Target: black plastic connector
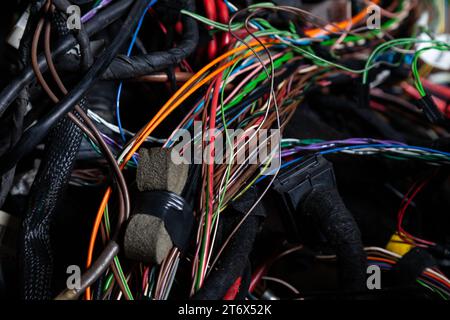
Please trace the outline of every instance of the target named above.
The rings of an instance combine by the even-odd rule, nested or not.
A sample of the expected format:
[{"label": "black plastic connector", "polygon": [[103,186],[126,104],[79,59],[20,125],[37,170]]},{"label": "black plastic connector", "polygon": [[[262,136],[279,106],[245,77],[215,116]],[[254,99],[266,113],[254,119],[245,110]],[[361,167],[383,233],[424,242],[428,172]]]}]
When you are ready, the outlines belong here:
[{"label": "black plastic connector", "polygon": [[419,109],[421,109],[426,117],[431,123],[436,124],[440,124],[444,122],[445,120],[443,114],[441,113],[436,105],[433,100],[431,96],[427,94],[427,95],[418,100],[418,105]]},{"label": "black plastic connector", "polygon": [[365,278],[366,258],[359,228],[351,213],[347,209],[338,192],[332,165],[319,154],[282,173],[275,183],[274,188],[284,206],[285,226],[292,239],[298,243],[302,240],[299,228],[302,224],[302,216],[311,220],[307,228],[318,228],[319,236],[324,236],[328,244],[336,251],[338,270],[339,286],[346,291],[365,291]]},{"label": "black plastic connector", "polygon": [[313,189],[319,186],[326,186],[332,188],[336,187],[335,177],[331,163],[326,160],[322,155],[316,155],[310,157],[299,164],[288,169],[280,174],[274,183],[273,188],[276,192],[275,196],[279,199],[286,209],[286,214],[282,215],[284,224],[287,230],[288,238],[290,241],[297,242],[301,239],[300,231],[298,227],[297,215],[296,211],[300,204]]}]

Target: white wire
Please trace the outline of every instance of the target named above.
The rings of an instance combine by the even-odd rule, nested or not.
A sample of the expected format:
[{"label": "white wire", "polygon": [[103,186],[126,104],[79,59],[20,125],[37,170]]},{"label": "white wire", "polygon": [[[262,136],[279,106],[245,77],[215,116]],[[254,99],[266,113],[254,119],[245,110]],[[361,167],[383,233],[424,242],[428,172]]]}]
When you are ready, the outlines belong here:
[{"label": "white wire", "polygon": [[294,286],[290,284],[286,281],[278,278],[267,276],[263,276],[261,279],[268,281],[272,281],[282,285],[289,289],[290,290],[295,294],[300,294],[299,290],[294,287]]},{"label": "white wire", "polygon": [[[87,113],[87,114],[90,118],[98,123],[103,125],[115,133],[120,134],[120,130],[119,127],[109,122],[93,111],[89,109],[88,108]],[[163,144],[168,140],[166,139],[160,139],[153,137],[149,136],[146,140],[149,142],[154,142]],[[135,136],[135,133],[132,132],[126,129],[122,129],[124,133],[130,136]]]}]

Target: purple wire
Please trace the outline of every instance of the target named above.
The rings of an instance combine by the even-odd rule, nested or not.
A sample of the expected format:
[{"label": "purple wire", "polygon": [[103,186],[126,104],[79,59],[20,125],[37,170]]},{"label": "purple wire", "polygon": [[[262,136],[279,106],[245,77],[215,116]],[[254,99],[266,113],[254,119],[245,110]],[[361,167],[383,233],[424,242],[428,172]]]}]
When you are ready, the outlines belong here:
[{"label": "purple wire", "polygon": [[406,144],[396,141],[387,140],[383,140],[364,138],[350,138],[352,139],[340,140],[326,141],[319,143],[309,145],[305,146],[298,146],[281,152],[281,156],[285,157],[296,154],[301,151],[312,151],[330,148],[336,147],[336,145],[353,145],[374,144],[372,143],[380,144],[397,145],[402,146],[406,146]]},{"label": "purple wire", "polygon": [[89,11],[81,18],[81,22],[84,23],[88,21],[94,17],[100,9],[104,8],[112,2],[112,0],[103,0],[98,6],[94,8]]},{"label": "purple wire", "polygon": [[[101,133],[101,134],[105,141],[109,146],[119,148],[117,149],[122,150],[123,148],[123,146],[118,143],[113,139],[107,135],[103,133]],[[136,153],[133,155],[139,159],[139,155],[140,154]]]},{"label": "purple wire", "polygon": [[103,133],[101,133],[102,136],[107,144],[113,147],[116,147],[120,149],[123,147],[120,145],[115,141],[111,138],[105,134]]}]

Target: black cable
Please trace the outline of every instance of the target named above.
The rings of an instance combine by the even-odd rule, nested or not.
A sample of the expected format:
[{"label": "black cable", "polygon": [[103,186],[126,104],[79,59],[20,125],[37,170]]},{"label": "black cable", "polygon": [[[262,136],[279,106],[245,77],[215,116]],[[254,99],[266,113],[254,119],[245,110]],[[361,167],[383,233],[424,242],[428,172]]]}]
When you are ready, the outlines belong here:
[{"label": "black cable", "polygon": [[[103,10],[98,13],[94,18],[85,25],[86,32],[89,37],[106,28],[114,22],[118,20],[130,6],[133,3],[129,0],[120,0],[113,3]],[[31,66],[27,66],[12,82],[0,92],[0,118],[16,98],[17,98],[21,90],[35,79],[35,75]],[[54,47],[56,48],[53,53],[53,58],[56,58],[64,54],[74,46],[76,45],[77,39],[72,35],[68,35],[59,41],[59,43]],[[47,69],[47,64],[44,55],[40,55],[38,60],[40,68],[43,72]]]},{"label": "black cable", "polygon": [[359,228],[352,215],[348,210],[342,200],[338,192],[335,188],[322,186],[318,186],[307,196],[303,202],[302,207],[303,212],[313,217],[319,226],[320,230],[324,235],[336,251],[340,286],[345,291],[364,291],[366,289],[366,256],[362,242]]},{"label": "black cable", "polygon": [[[199,38],[198,26],[196,20],[184,14],[182,18],[184,32],[183,39],[176,47],[164,52],[154,52],[144,55],[133,56],[129,57],[124,55],[117,57],[102,76],[103,79],[128,79],[150,74],[154,72],[163,70],[178,64],[192,53],[197,46]],[[186,6],[186,10],[191,11],[195,11],[195,4],[194,0],[188,0]]]},{"label": "black cable", "polygon": [[[81,61],[81,69],[86,70],[92,65],[93,61],[93,57],[90,46],[90,42],[89,37],[86,31],[83,23],[81,23],[79,30],[75,30],[77,40],[80,47]],[[52,0],[52,2],[58,10],[62,13],[66,13],[68,8],[73,5],[67,0]]]},{"label": "black cable", "polygon": [[[243,276],[245,269],[249,267],[249,256],[260,227],[265,219],[266,213],[264,205],[259,203],[231,239],[214,268],[207,277],[201,289],[191,298],[197,300],[217,300],[222,299],[238,277]],[[220,219],[218,235],[219,242],[223,235],[228,235],[241,220],[243,215],[247,213],[260,196],[257,187],[252,187],[240,198],[232,202],[229,212]],[[247,284],[245,280],[243,288],[245,291]]]},{"label": "black cable", "polygon": [[251,283],[252,273],[252,269],[250,260],[248,259],[246,268],[245,268],[243,273],[241,277],[241,281],[238,292],[235,298],[235,300],[245,300],[249,291],[249,288]]},{"label": "black cable", "polygon": [[[24,86],[20,91],[15,102],[14,108],[3,117],[0,122],[0,156],[5,153],[18,142],[26,125],[24,120],[30,98],[29,86]],[[27,22],[24,35],[20,43],[18,51],[18,60],[19,70],[23,70],[29,63],[30,57],[30,49],[32,37],[32,31],[36,26],[37,21],[39,17],[38,13],[42,6],[44,0],[39,1],[35,1],[30,8],[31,17]],[[11,188],[14,181],[15,167],[14,167],[0,177],[0,207],[2,207]]]},{"label": "black cable", "polygon": [[23,280],[23,299],[30,300],[51,299],[51,289],[54,261],[51,238],[51,226],[57,214],[57,207],[70,179],[71,174],[83,136],[81,130],[65,116],[50,132],[46,145],[45,154],[30,192],[28,208],[24,218],[22,234],[20,238],[21,244],[21,253],[20,258]]},{"label": "black cable", "polygon": [[72,109],[89,90],[106,70],[124,44],[133,30],[140,16],[146,7],[148,1],[142,0],[136,0],[127,18],[124,22],[116,37],[110,45],[89,70],[78,84],[47,114],[34,126],[25,131],[19,142],[14,146],[10,152],[0,158],[0,173],[4,173],[11,168],[25,155],[32,151],[44,138],[52,127],[66,114]]},{"label": "black cable", "polygon": [[[197,300],[218,300],[222,299],[238,277],[243,275],[243,272],[248,265],[248,256],[251,251],[259,228],[261,224],[262,218],[256,215],[252,215],[247,218],[234,236],[219,260],[216,267],[205,280],[204,284],[197,293],[193,295],[192,299]],[[239,221],[241,217],[238,215],[231,225],[235,226],[235,221]],[[223,220],[234,219],[224,216]]]}]

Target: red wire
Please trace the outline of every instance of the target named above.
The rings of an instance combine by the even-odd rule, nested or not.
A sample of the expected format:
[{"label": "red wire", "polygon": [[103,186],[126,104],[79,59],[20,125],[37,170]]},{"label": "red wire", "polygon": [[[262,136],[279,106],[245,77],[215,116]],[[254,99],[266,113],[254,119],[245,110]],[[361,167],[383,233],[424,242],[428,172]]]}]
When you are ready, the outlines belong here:
[{"label": "red wire", "polygon": [[[217,10],[218,20],[221,23],[228,24],[229,20],[229,11],[227,6],[223,0],[216,0],[216,6]],[[222,50],[228,46],[230,42],[231,38],[229,32],[225,32],[221,35],[221,39],[220,48]]]},{"label": "red wire", "polygon": [[239,292],[242,280],[242,277],[238,277],[231,287],[229,288],[227,292],[223,298],[223,300],[235,300],[236,297]]},{"label": "red wire", "polygon": [[268,267],[268,264],[265,264],[261,266],[252,274],[250,285],[248,290],[251,294],[253,292],[256,286],[259,282],[263,276],[267,271]]},{"label": "red wire", "polygon": [[[413,200],[417,195],[430,181],[431,177],[429,177],[416,187],[417,183],[418,182],[414,183],[403,199],[401,208],[398,213],[397,225],[397,229],[399,234],[401,238],[409,243],[415,244],[420,247],[435,246],[436,244],[432,242],[413,236],[402,227],[405,214],[407,209],[410,205]],[[411,241],[411,239],[414,241],[420,243],[415,243]],[[410,195],[411,192],[413,193]]]},{"label": "red wire", "polygon": [[[413,98],[417,100],[421,98],[419,93],[416,88],[412,86],[405,82],[404,81],[401,85],[405,92],[406,93]],[[438,108],[442,113],[448,117],[450,117],[450,114],[448,114],[447,109],[447,102],[433,95],[431,97]]]},{"label": "red wire", "polygon": [[209,158],[208,171],[208,215],[206,219],[206,241],[205,252],[208,253],[210,249],[210,230],[212,222],[213,212],[214,186],[214,173],[215,151],[215,129],[216,119],[219,97],[220,89],[222,78],[223,73],[222,72],[217,75],[214,85],[214,89],[211,104],[211,112],[209,120],[209,132],[211,133],[210,142]]},{"label": "red wire", "polygon": [[[205,10],[205,14],[208,19],[215,21],[217,21],[217,15],[216,2],[211,0],[203,0]],[[211,60],[215,58],[217,54],[217,39],[216,35],[212,35],[212,39],[208,44],[208,48],[207,52],[208,54],[208,58]],[[212,27],[208,27],[208,30],[212,30]]]},{"label": "red wire", "polygon": [[425,271],[424,274],[425,275],[432,278],[436,281],[437,281],[442,284],[447,288],[450,288],[450,285],[446,282],[442,280],[442,279],[427,271]]},{"label": "red wire", "polygon": [[209,158],[210,162],[208,166],[209,172],[208,176],[209,178],[209,192],[210,194],[208,207],[208,211],[212,218],[213,211],[214,185],[213,180],[214,176],[215,144],[215,138],[216,119],[219,97],[220,90],[222,79],[222,72],[217,77],[215,83],[211,105],[211,110],[209,128],[211,134],[210,141],[210,149]]},{"label": "red wire", "polygon": [[142,281],[142,291],[144,291],[146,286],[148,282],[149,267],[145,267],[143,274]]},{"label": "red wire", "polygon": [[450,99],[450,88],[437,84],[434,83],[426,79],[423,79],[422,82],[425,88],[431,91],[436,93],[436,94],[446,98],[449,99]]}]

